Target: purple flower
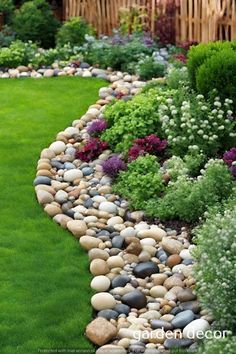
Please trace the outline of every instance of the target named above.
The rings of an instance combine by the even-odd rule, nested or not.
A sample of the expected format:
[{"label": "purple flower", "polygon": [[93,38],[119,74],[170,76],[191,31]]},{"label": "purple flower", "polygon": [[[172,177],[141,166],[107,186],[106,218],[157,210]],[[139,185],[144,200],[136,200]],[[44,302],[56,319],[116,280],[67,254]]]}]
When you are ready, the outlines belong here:
[{"label": "purple flower", "polygon": [[124,161],[117,155],[114,155],[102,163],[103,172],[109,176],[111,177],[115,177],[119,172],[119,171],[124,170],[126,169],[126,165]]},{"label": "purple flower", "polygon": [[236,147],[232,148],[223,155],[223,159],[224,161],[229,167],[231,171],[233,176],[236,178]]},{"label": "purple flower", "polygon": [[94,121],[93,121],[89,127],[87,129],[88,134],[93,135],[91,136],[95,136],[97,135],[103,131],[107,128],[107,122],[103,119],[98,119]]},{"label": "purple flower", "polygon": [[146,35],[143,37],[143,43],[148,47],[152,47],[154,45],[154,41],[153,40],[150,36]]},{"label": "purple flower", "polygon": [[162,140],[154,134],[149,135],[144,138],[141,138],[134,140],[134,145],[130,148],[129,153],[129,159],[130,161],[135,160],[138,156],[142,156],[148,153],[154,155],[159,155],[164,152],[167,146],[167,142],[166,140]]}]

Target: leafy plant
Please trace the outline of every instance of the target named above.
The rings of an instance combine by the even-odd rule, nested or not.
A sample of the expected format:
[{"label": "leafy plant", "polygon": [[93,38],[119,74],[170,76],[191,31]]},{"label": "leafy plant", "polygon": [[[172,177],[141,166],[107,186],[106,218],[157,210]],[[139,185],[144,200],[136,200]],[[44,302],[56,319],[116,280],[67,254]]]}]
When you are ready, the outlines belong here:
[{"label": "leafy plant", "polygon": [[55,35],[59,27],[60,23],[54,16],[51,9],[50,5],[44,0],[35,0],[31,1],[28,1],[23,4],[20,9],[15,10],[15,15],[12,22],[13,28],[16,33],[18,38],[23,41],[30,41],[36,42],[40,45],[45,48],[49,48],[54,46],[55,42]]},{"label": "leafy plant", "polygon": [[128,150],[132,145],[133,141],[137,138],[146,136],[155,132],[162,139],[162,134],[158,111],[158,107],[160,103],[156,98],[159,92],[165,98],[165,92],[158,88],[156,89],[151,89],[134,97],[132,100],[127,102],[119,101],[107,107],[104,113],[105,119],[107,120],[109,128],[102,134],[102,139],[108,142],[111,147],[117,152],[128,152]]},{"label": "leafy plant", "polygon": [[5,25],[0,32],[0,48],[3,47],[8,47],[15,39],[15,34],[9,26]]},{"label": "leafy plant", "polygon": [[25,43],[21,41],[17,40],[17,41],[12,42],[8,48],[2,48],[0,52],[0,67],[13,68],[17,67],[19,65],[28,65],[35,53],[37,46],[31,42]]},{"label": "leafy plant", "polygon": [[158,171],[160,167],[155,156],[145,155],[147,156],[141,156],[139,157],[128,165],[127,171],[121,172],[118,176],[113,187],[114,192],[120,194],[129,199],[130,204],[133,208],[140,209],[145,209],[145,205],[146,201],[150,198],[156,197],[160,195],[164,189],[164,182],[162,178],[162,174]]},{"label": "leafy plant", "polygon": [[184,175],[177,178],[176,182],[168,184],[164,197],[156,202],[155,209],[152,209],[153,205],[149,205],[147,211],[149,215],[158,217],[163,220],[170,219],[179,219],[188,222],[193,222],[198,221],[199,218],[204,216],[204,213],[211,207],[227,199],[230,195],[233,184],[232,178],[226,166],[222,160],[210,160],[206,165],[205,170],[203,170],[198,178],[194,179]]},{"label": "leafy plant", "polygon": [[155,61],[152,57],[147,57],[147,58],[143,60],[138,64],[137,69],[137,73],[143,81],[144,80],[148,80],[154,78],[163,77],[165,73],[165,65]]},{"label": "leafy plant", "polygon": [[117,155],[113,155],[102,163],[103,172],[109,176],[114,178],[115,177],[116,177],[119,172],[125,170],[126,170],[127,167],[124,161]]},{"label": "leafy plant", "polygon": [[196,82],[197,90],[201,93],[207,98],[214,88],[216,90],[222,100],[227,98],[232,100],[233,102],[234,111],[236,111],[236,52],[231,49],[224,49],[207,60],[204,63],[199,69],[196,75]]},{"label": "leafy plant", "polygon": [[143,28],[142,21],[143,17],[148,16],[142,11],[139,10],[141,9],[137,6],[133,5],[130,9],[125,8],[121,8],[119,12],[119,20],[120,24],[119,29],[122,34],[129,34],[135,32],[141,32]]},{"label": "leafy plant", "polygon": [[162,154],[165,150],[167,146],[167,142],[166,140],[162,140],[154,134],[149,135],[143,138],[135,139],[134,142],[133,146],[130,148],[129,153],[129,160],[134,160],[138,158],[138,156],[141,156],[146,154],[155,155],[157,156]]},{"label": "leafy plant", "polygon": [[225,354],[223,353],[231,354],[235,354],[236,350],[236,337],[234,336],[230,336],[230,335],[224,338],[220,338],[209,340],[205,340],[203,345],[200,346],[198,352],[196,353],[201,354]]},{"label": "leafy plant", "polygon": [[197,248],[195,251],[195,256],[197,260],[197,265],[195,269],[195,275],[197,282],[197,292],[203,307],[210,309],[216,322],[216,326],[221,329],[232,331],[235,335],[236,327],[236,285],[234,281],[235,275],[236,249],[236,198],[234,204],[227,207],[223,213],[211,213],[203,225],[195,229],[195,239],[197,243]]},{"label": "leafy plant", "polygon": [[96,158],[105,150],[108,148],[108,144],[105,142],[97,138],[90,138],[83,147],[77,150],[75,154],[75,158],[87,162]]},{"label": "leafy plant", "polygon": [[56,36],[56,41],[57,45],[62,46],[69,44],[72,46],[81,46],[85,41],[85,35],[93,35],[95,32],[91,25],[88,24],[85,19],[84,19],[80,17],[73,17],[66,21],[63,25],[59,30]]},{"label": "leafy plant", "polygon": [[180,88],[189,84],[188,76],[188,72],[186,66],[180,67],[182,68],[177,68],[173,66],[171,67],[169,67],[166,77],[166,81],[168,86],[172,89],[176,89]]},{"label": "leafy plant", "polygon": [[5,18],[4,17],[4,21],[5,23],[9,23],[10,21],[14,11],[14,7],[13,0],[0,0],[0,13],[3,13]]},{"label": "leafy plant", "polygon": [[[157,29],[157,35],[160,43],[163,44],[174,44],[175,42],[176,33],[175,28],[176,28],[175,23],[176,4],[174,0],[167,0],[165,5],[166,5],[164,13],[158,17],[156,25]],[[158,5],[159,9],[159,13],[161,13],[163,9],[162,8],[163,6],[161,2]]]},{"label": "leafy plant", "polygon": [[97,119],[92,122],[87,129],[88,134],[93,135],[91,136],[96,136],[103,132],[107,127],[107,121],[103,119]]}]

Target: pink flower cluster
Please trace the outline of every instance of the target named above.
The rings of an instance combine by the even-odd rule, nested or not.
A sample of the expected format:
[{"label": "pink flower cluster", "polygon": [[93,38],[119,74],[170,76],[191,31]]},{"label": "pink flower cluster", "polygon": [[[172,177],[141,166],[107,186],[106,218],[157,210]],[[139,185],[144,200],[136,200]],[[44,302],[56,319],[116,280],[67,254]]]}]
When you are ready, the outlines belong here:
[{"label": "pink flower cluster", "polygon": [[75,156],[76,159],[79,159],[83,161],[88,162],[98,157],[102,152],[108,148],[108,143],[106,142],[101,141],[99,138],[90,138],[86,144],[86,145],[82,147],[82,149],[76,151]]},{"label": "pink flower cluster", "polygon": [[144,154],[158,155],[162,153],[166,148],[168,144],[166,140],[162,140],[154,134],[151,134],[151,135],[141,138],[134,140],[134,145],[130,148],[129,153],[129,160],[131,161],[135,160],[139,156],[146,155]]}]

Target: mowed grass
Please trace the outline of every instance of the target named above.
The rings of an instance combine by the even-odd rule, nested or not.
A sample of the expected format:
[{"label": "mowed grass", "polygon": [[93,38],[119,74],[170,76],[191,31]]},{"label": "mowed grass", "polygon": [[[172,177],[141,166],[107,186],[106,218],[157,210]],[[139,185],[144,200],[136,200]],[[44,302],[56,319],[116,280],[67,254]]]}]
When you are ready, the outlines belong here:
[{"label": "mowed grass", "polygon": [[70,78],[38,79],[0,80],[0,354],[28,354],[39,353],[41,349],[70,349],[93,349],[84,336],[85,325],[90,321],[92,313],[90,304],[91,292],[89,285],[91,279],[88,270],[88,259],[86,253],[80,249],[79,243],[66,231],[57,226],[43,211],[36,201],[32,184],[35,175],[36,165],[40,152],[54,140],[56,133],[69,126],[72,121],[84,114],[89,105],[96,102],[99,88],[107,84],[102,81],[94,79]]}]

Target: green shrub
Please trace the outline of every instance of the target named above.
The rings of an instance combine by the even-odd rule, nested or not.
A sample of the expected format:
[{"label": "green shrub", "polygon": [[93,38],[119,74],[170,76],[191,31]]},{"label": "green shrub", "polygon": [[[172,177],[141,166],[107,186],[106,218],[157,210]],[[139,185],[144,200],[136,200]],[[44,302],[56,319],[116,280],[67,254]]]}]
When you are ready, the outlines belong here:
[{"label": "green shrub", "polygon": [[168,70],[166,78],[167,85],[172,89],[176,89],[180,88],[189,84],[188,77],[188,71],[186,66],[184,66],[180,68],[172,67]]},{"label": "green shrub", "polygon": [[14,11],[14,7],[13,0],[0,0],[0,13],[3,13],[5,18],[4,17],[4,22],[7,23],[9,22],[12,16]]},{"label": "green shrub", "polygon": [[170,219],[179,219],[188,222],[194,222],[199,220],[210,207],[222,202],[230,196],[231,190],[233,185],[233,181],[227,167],[222,160],[213,160],[208,163],[202,175],[195,179],[190,178],[184,175],[179,177],[176,182],[170,183],[166,189],[164,197],[156,202],[156,206],[153,210],[151,204],[147,210],[147,211],[150,216],[156,216],[163,220]]},{"label": "green shrub", "polygon": [[162,64],[155,61],[152,57],[148,57],[138,65],[138,68],[137,73],[143,81],[144,80],[149,80],[153,78],[163,77],[165,73],[165,65]]},{"label": "green shrub", "polygon": [[113,187],[114,192],[122,195],[128,199],[132,208],[139,209],[145,209],[145,204],[148,199],[158,197],[164,189],[164,183],[162,177],[162,175],[159,171],[160,166],[157,161],[156,157],[148,155],[143,157],[139,157],[134,161],[128,165],[128,170],[120,173]]},{"label": "green shrub", "polygon": [[206,97],[209,97],[209,95],[215,88],[222,100],[228,98],[233,100],[234,112],[236,109],[236,52],[231,49],[225,49],[211,57],[210,59],[206,60],[202,66],[199,69],[196,76],[196,80],[197,90],[201,93]]},{"label": "green shrub", "polygon": [[111,67],[116,70],[128,71],[133,74],[139,61],[152,54],[156,47],[155,45],[151,46],[152,47],[146,45],[142,36],[134,35],[131,40],[128,41],[121,38],[108,41],[102,40],[94,40],[89,43],[84,49],[84,58],[88,63],[93,64],[99,64],[100,67],[104,68]]},{"label": "green shrub", "polygon": [[9,26],[5,25],[0,33],[0,48],[4,47],[8,47],[15,39],[15,34]]},{"label": "green shrub", "polygon": [[59,30],[56,36],[56,41],[57,45],[62,46],[69,44],[72,46],[81,46],[85,41],[85,36],[86,34],[90,35],[94,34],[94,30],[93,30],[92,26],[87,23],[86,20],[80,17],[74,17],[67,20]]},{"label": "green shrub", "polygon": [[44,0],[32,0],[34,1],[29,1],[23,4],[20,9],[15,11],[15,16],[13,19],[13,28],[17,34],[17,36],[20,40],[25,41],[31,40],[38,43],[40,45],[45,48],[53,47],[55,42],[55,35],[60,23],[54,16],[52,12],[49,4]]},{"label": "green shrub", "polygon": [[212,105],[211,101],[204,99],[203,95],[196,96],[195,92],[191,92],[186,88],[177,90],[173,90],[166,99],[160,98],[165,103],[160,105],[158,111],[163,130],[168,141],[171,152],[176,155],[183,156],[191,150],[202,150],[207,156],[214,157],[217,152],[222,152],[232,146],[235,136],[235,122],[232,118],[233,112],[230,110],[232,106],[232,101],[228,99],[221,103],[219,97],[215,97]]},{"label": "green shrub", "polygon": [[[197,282],[197,289],[198,296],[204,308],[206,308],[211,311],[216,322],[215,324],[219,329],[232,331],[235,335],[236,329],[236,290],[235,275],[236,253],[236,197],[230,204],[226,204],[226,210],[222,213],[217,213],[213,210],[208,217],[205,223],[201,226],[195,229],[195,239],[197,243],[197,247],[194,253],[197,260],[197,264],[195,270],[195,275]],[[206,353],[213,353],[208,344]],[[236,350],[236,344],[234,340],[234,346]]]},{"label": "green shrub", "polygon": [[111,148],[117,152],[126,152],[131,146],[134,139],[146,136],[152,133],[156,133],[161,139],[162,136],[160,128],[161,128],[158,112],[158,107],[159,103],[156,98],[159,93],[164,96],[166,92],[156,89],[152,89],[145,93],[142,93],[136,96],[129,102],[118,101],[107,107],[104,114],[105,118],[108,122],[108,128],[102,135],[102,139],[108,142]]},{"label": "green shrub", "polygon": [[190,81],[193,88],[196,89],[196,76],[199,69],[202,64],[208,59],[222,50],[232,48],[234,51],[236,48],[236,42],[222,42],[218,41],[220,42],[211,42],[207,44],[203,43],[200,44],[196,46],[192,46],[189,51],[188,54],[188,60],[187,64],[189,75]]},{"label": "green shrub", "polygon": [[200,346],[199,351],[198,349],[198,354],[235,354],[236,352],[236,337],[234,336],[229,336],[229,337],[210,340],[206,340],[204,343],[204,346]]},{"label": "green shrub", "polygon": [[16,41],[11,43],[11,45],[7,48],[2,48],[0,52],[0,67],[13,68],[17,67],[19,65],[28,65],[28,64],[34,56],[37,48],[37,46],[31,42],[27,43],[22,42],[18,40]]}]

